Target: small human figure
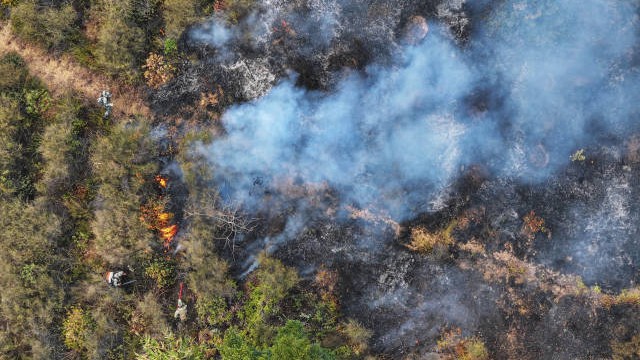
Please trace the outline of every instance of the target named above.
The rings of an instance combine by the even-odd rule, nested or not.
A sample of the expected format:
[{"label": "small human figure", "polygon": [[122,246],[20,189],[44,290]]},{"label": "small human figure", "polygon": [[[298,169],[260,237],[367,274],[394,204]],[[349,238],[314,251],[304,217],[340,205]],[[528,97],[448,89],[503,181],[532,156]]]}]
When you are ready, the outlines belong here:
[{"label": "small human figure", "polygon": [[112,272],[114,271],[110,271],[106,273],[106,280],[109,285],[113,287],[118,287],[122,286],[122,282],[123,278],[126,274],[124,271],[120,271]]},{"label": "small human figure", "polygon": [[180,320],[181,321],[185,321],[187,316],[187,304],[186,304],[180,299],[178,299],[177,309],[176,310],[174,314],[174,318],[176,318]]},{"label": "small human figure", "polygon": [[176,318],[183,322],[184,321],[186,320],[187,316],[187,304],[182,301],[183,284],[181,281],[180,286],[177,308],[174,314],[174,318]]},{"label": "small human figure", "polygon": [[111,101],[111,96],[112,96],[110,92],[106,90],[102,90],[100,97],[97,100],[98,104],[104,107],[106,110],[103,116],[106,118],[110,116],[113,106],[112,102]]}]

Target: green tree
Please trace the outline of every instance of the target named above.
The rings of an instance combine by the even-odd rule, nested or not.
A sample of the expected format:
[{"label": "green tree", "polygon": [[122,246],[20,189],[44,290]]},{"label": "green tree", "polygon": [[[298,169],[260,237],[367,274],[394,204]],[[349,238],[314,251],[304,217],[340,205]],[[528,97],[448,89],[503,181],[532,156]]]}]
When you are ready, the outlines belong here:
[{"label": "green tree", "polygon": [[285,325],[278,329],[278,333],[273,343],[268,352],[269,356],[265,359],[280,360],[290,359],[309,360],[324,360],[335,359],[331,352],[323,348],[317,344],[312,344],[305,331],[302,323],[294,320],[289,320]]},{"label": "green tree", "polygon": [[70,142],[72,138],[72,130],[68,123],[55,123],[46,127],[41,144],[39,148],[43,158],[43,162],[41,180],[37,186],[37,188],[40,192],[49,196],[58,198],[66,192],[70,190],[71,180],[72,176],[69,165]]},{"label": "green tree", "polygon": [[225,299],[222,297],[213,297],[209,298],[201,297],[197,299],[196,310],[199,319],[202,324],[212,326],[214,327],[221,326],[227,323],[231,320],[231,313],[228,308]]},{"label": "green tree", "polygon": [[87,339],[94,327],[94,322],[90,315],[81,308],[77,307],[72,307],[68,312],[66,317],[63,322],[63,333],[65,345],[70,349],[78,352],[82,352],[86,351],[87,345]]},{"label": "green tree", "polygon": [[200,218],[194,218],[189,224],[187,235],[182,242],[186,249],[185,258],[187,266],[191,269],[188,275],[188,281],[190,289],[200,298],[225,297],[229,297],[233,295],[235,291],[235,286],[231,280],[227,277],[228,273],[228,266],[226,262],[217,255],[215,245],[215,230],[214,226]]},{"label": "green tree", "polygon": [[[25,200],[32,200],[35,196],[35,185],[38,175],[40,159],[38,149],[44,122],[42,114],[34,109],[42,110],[41,106],[47,97],[46,92],[38,80],[28,76],[22,60],[14,54],[8,54],[0,58],[0,71],[15,71],[15,74],[0,74],[2,76],[14,77],[18,80],[10,81],[0,81],[0,106],[0,141],[0,195],[8,196],[17,196]],[[28,109],[35,110],[28,113]]]},{"label": "green tree", "polygon": [[111,263],[121,264],[127,260],[132,252],[148,248],[153,240],[153,235],[140,220],[140,207],[143,197],[152,192],[150,181],[157,172],[155,143],[150,136],[148,127],[141,123],[120,123],[106,136],[99,138],[94,146],[91,160],[96,180],[100,183],[96,197],[95,208],[95,219],[92,225],[93,232],[96,236],[95,246],[98,254]]},{"label": "green tree", "polygon": [[186,28],[202,19],[202,13],[200,7],[200,2],[196,0],[164,0],[163,14],[165,25],[165,35],[170,38],[180,38],[181,35]]},{"label": "green tree", "polygon": [[136,308],[132,313],[129,322],[129,327],[131,332],[138,336],[149,336],[155,339],[160,339],[169,331],[169,327],[166,321],[164,312],[161,305],[156,297],[153,293],[146,293],[142,300],[138,301]]},{"label": "green tree", "polygon": [[51,351],[62,344],[56,344],[56,314],[61,313],[61,307],[64,296],[63,286],[56,280],[62,278],[60,262],[54,251],[57,239],[60,234],[60,223],[58,218],[36,205],[28,205],[18,200],[0,201],[0,226],[3,230],[0,234],[0,246],[3,250],[3,254],[0,258],[0,286],[3,290],[0,306],[0,321],[3,325],[0,331],[0,358],[40,357],[49,358]]},{"label": "green tree", "polygon": [[268,343],[273,335],[273,329],[267,322],[269,317],[278,313],[280,309],[279,304],[288,294],[291,289],[299,282],[299,278],[295,269],[284,266],[279,260],[267,257],[265,254],[261,254],[258,260],[260,265],[253,275],[251,280],[247,284],[249,289],[248,300],[241,315],[244,319],[249,338],[258,346],[262,346]]},{"label": "green tree", "polygon": [[79,35],[79,30],[75,25],[77,16],[76,12],[70,3],[64,4],[60,8],[43,6],[34,0],[26,0],[13,7],[11,13],[11,22],[12,28],[17,35],[28,41],[39,43],[50,49],[63,49],[67,48],[77,40]]},{"label": "green tree", "polygon": [[248,360],[259,359],[259,353],[251,344],[243,334],[237,329],[232,327],[226,331],[223,342],[218,349],[223,360]]},{"label": "green tree", "polygon": [[18,127],[22,119],[19,109],[19,101],[8,96],[0,94],[0,194],[11,195],[15,192],[16,184],[15,186],[16,177],[14,169],[15,165],[15,156],[21,152],[22,146],[14,140],[17,136]]},{"label": "green tree", "polygon": [[28,72],[23,59],[15,52],[9,52],[0,58],[0,92],[14,92],[22,89],[28,78]]},{"label": "green tree", "polygon": [[145,31],[135,24],[131,17],[133,10],[132,0],[118,1],[110,1],[104,0],[99,2],[93,10],[100,23],[95,51],[96,59],[101,66],[110,73],[121,75],[130,80],[135,79],[148,48]]}]

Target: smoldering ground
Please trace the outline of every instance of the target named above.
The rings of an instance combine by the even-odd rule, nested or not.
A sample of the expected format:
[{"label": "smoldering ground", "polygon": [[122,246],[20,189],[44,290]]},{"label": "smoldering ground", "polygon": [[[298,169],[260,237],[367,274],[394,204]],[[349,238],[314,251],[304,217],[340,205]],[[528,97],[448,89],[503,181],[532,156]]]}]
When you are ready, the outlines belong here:
[{"label": "smoldering ground", "polygon": [[[411,1],[382,4],[378,2],[307,2],[302,8],[267,2],[238,29],[215,21],[196,32],[195,38],[218,47],[223,62],[264,60],[265,70],[275,73],[258,98],[228,108],[221,119],[225,134],[200,150],[210,160],[218,187],[225,198],[251,212],[267,211],[274,202],[293,201],[279,185],[293,178],[295,183],[329,188],[336,193],[332,218],[349,224],[348,208],[368,209],[400,223],[444,210],[456,195],[455,181],[471,166],[481,163],[490,180],[478,198],[490,203],[505,190],[486,190],[501,184],[544,192],[547,185],[562,180],[571,166],[570,155],[583,147],[600,153],[602,144],[620,144],[630,134],[638,131],[638,6],[635,2],[566,0],[562,1],[508,1],[493,3],[436,2],[421,6]],[[374,256],[368,264],[387,276],[352,281],[364,290],[345,301],[352,312],[358,315],[357,306],[382,309],[381,302],[370,297],[393,298],[393,317],[403,320],[393,329],[381,325],[382,314],[369,321],[383,350],[400,346],[407,328],[416,327],[432,339],[439,324],[448,323],[463,327],[468,333],[488,328],[491,321],[502,321],[489,302],[471,300],[445,285],[432,296],[410,273],[422,271],[434,259],[412,262],[418,269],[400,267],[408,257],[387,232],[370,234],[371,229],[353,231],[350,238],[309,245],[306,231],[320,225],[314,204],[298,198],[291,217],[299,226],[292,226],[276,240],[283,253],[295,254],[300,247],[310,263],[329,262],[333,253],[335,265],[370,268],[345,252]],[[559,205],[545,215],[587,220],[570,222],[580,230],[559,231],[565,257],[575,256],[582,268],[558,266],[557,256],[542,248],[531,258],[540,263],[578,272],[594,283],[611,276],[610,267],[601,265],[619,256],[618,250],[583,252],[585,237],[599,247],[623,228],[621,249],[633,246],[638,225],[626,198],[637,193],[638,182],[611,177],[599,184],[605,202],[593,212],[595,204],[582,206],[563,197],[540,196],[548,201],[567,200],[568,206]],[[281,49],[296,45],[295,58],[323,58],[355,40],[367,54],[358,58],[359,72],[325,65],[321,73],[334,81],[323,81],[322,91],[300,85],[296,64]],[[513,224],[504,227],[515,235],[523,212],[541,204],[527,197],[515,196],[497,201],[498,206],[513,209]],[[403,40],[405,24],[412,15],[425,16],[429,22],[429,35],[416,45]],[[471,286],[473,275],[459,276],[455,286],[491,299],[489,285]],[[624,255],[628,285],[637,281],[638,256]],[[276,42],[274,26],[283,26],[284,19],[296,34]],[[430,281],[441,281],[456,271],[429,272]],[[247,33],[254,36],[248,52],[241,46]],[[462,27],[466,30],[464,39],[454,32]],[[442,306],[452,309],[441,314]]]},{"label": "smoldering ground", "polygon": [[[227,109],[222,120],[227,134],[206,149],[220,180],[226,182],[230,198],[258,206],[251,198],[256,179],[299,178],[305,183],[326,183],[339,190],[343,203],[363,208],[377,207],[399,222],[434,208],[429,203],[457,176],[461,167],[480,162],[489,167],[492,174],[517,177],[521,181],[542,181],[569,163],[571,153],[606,136],[621,136],[632,128],[637,110],[637,72],[632,63],[637,21],[636,10],[630,3],[565,1],[559,4],[547,2],[506,2],[494,9],[489,18],[476,25],[476,38],[462,50],[447,36],[448,30],[432,25],[432,32],[419,46],[405,46],[389,67],[371,63],[363,72],[345,76],[332,92],[317,92],[294,86],[295,78],[284,79],[263,98]],[[474,95],[483,92],[482,104],[471,103]],[[323,47],[327,40],[319,39]]]}]

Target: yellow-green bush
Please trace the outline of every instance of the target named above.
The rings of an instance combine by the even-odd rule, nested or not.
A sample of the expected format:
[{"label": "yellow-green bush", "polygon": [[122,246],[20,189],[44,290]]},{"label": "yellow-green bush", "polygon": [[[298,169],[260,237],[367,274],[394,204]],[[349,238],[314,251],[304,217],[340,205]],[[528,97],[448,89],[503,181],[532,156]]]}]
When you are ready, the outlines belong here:
[{"label": "yellow-green bush", "polygon": [[68,312],[66,317],[63,322],[63,333],[65,345],[70,349],[75,351],[82,352],[86,350],[88,337],[95,325],[91,316],[82,309],[78,307],[72,307]]}]

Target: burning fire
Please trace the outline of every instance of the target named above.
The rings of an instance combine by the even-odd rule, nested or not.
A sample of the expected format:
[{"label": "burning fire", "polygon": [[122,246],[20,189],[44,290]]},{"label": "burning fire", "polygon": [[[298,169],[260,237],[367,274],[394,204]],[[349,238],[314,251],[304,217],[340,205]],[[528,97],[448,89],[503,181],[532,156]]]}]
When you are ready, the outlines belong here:
[{"label": "burning fire", "polygon": [[165,189],[167,186],[167,178],[164,177],[160,175],[156,175],[155,177],[155,181],[158,183],[161,188]]},{"label": "burning fire", "polygon": [[176,224],[174,224],[169,226],[165,227],[159,229],[161,236],[164,240],[164,247],[168,247],[170,243],[176,235],[178,228]]},{"label": "burning fire", "polygon": [[171,213],[159,213],[157,217],[160,222],[166,222],[173,218],[173,214]]},{"label": "burning fire", "polygon": [[[157,199],[161,201],[151,201],[151,202],[141,206],[141,221],[150,229],[157,230],[163,242],[163,247],[168,249],[178,230],[178,225],[172,222],[174,215],[173,213],[164,211],[165,205],[161,200],[162,196]],[[155,180],[161,188],[166,189],[167,185],[167,179],[160,175],[156,175]]]}]

